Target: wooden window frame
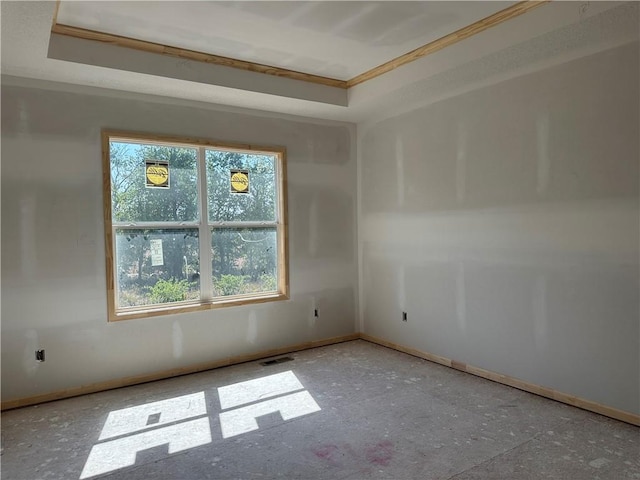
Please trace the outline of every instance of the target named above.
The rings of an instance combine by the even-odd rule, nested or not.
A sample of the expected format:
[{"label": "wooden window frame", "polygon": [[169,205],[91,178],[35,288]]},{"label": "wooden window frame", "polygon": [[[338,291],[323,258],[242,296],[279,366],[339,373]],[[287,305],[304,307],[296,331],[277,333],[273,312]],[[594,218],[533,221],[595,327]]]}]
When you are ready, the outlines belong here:
[{"label": "wooden window frame", "polygon": [[[112,130],[102,130],[103,202],[105,238],[107,297],[108,322],[191,312],[226,307],[285,300],[289,299],[288,219],[286,151],[284,147],[268,146],[222,142],[207,139]],[[121,308],[117,306],[116,284],[115,229],[124,226],[132,227],[130,222],[112,222],[112,209],[110,144],[112,140],[194,148],[198,151],[197,167],[198,171],[198,195],[200,218],[193,222],[181,222],[181,228],[197,228],[199,232],[199,254],[201,269],[200,300],[189,301]],[[274,156],[276,160],[276,220],[272,222],[211,222],[208,217],[206,170],[205,153],[206,149],[213,149],[254,154],[266,154]],[[212,297],[211,246],[211,230],[217,228],[231,228],[249,223],[268,224],[276,228],[277,256],[277,292],[235,295],[227,297]],[[139,227],[144,228],[146,224],[154,222],[140,222]]]}]

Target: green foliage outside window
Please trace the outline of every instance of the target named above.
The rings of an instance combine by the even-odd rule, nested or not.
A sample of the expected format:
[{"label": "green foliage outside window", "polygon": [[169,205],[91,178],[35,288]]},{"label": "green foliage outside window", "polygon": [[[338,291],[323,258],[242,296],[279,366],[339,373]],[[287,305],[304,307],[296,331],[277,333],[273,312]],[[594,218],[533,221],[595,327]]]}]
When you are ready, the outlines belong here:
[{"label": "green foliage outside window", "polygon": [[245,277],[241,275],[221,275],[218,279],[214,279],[214,292],[221,296],[235,295],[238,294],[243,293],[243,288],[245,281]]},{"label": "green foliage outside window", "polygon": [[186,300],[190,285],[186,280],[177,280],[172,277],[169,281],[160,279],[149,289],[151,297],[153,303],[161,303],[176,302]]}]

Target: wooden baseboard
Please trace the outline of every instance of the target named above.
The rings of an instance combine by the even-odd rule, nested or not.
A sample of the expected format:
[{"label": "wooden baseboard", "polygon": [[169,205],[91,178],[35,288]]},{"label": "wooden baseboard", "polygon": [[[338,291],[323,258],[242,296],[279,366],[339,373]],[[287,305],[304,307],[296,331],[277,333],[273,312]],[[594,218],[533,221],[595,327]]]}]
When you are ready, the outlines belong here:
[{"label": "wooden baseboard", "polygon": [[430,361],[490,380],[570,405],[634,425],[640,426],[640,415],[635,414],[611,407],[552,389],[477,367],[405,346],[393,343],[371,335],[361,333],[360,338],[367,341]]},{"label": "wooden baseboard", "polygon": [[360,338],[359,332],[321,340],[311,341],[245,355],[231,357],[195,365],[157,372],[90,384],[49,393],[11,400],[1,402],[0,409],[3,411],[63,399],[93,393],[180,376],[257,360],[323,346],[356,340]]},{"label": "wooden baseboard", "polygon": [[101,382],[34,396],[1,402],[2,411],[103,391],[184,375],[291,353],[308,349],[360,339],[405,353],[471,374],[589,411],[634,425],[640,426],[640,415],[634,414],[552,389],[450,359],[413,348],[401,345],[364,333],[355,333],[346,335],[302,343],[240,356],[236,356],[200,364],[152,373]]}]

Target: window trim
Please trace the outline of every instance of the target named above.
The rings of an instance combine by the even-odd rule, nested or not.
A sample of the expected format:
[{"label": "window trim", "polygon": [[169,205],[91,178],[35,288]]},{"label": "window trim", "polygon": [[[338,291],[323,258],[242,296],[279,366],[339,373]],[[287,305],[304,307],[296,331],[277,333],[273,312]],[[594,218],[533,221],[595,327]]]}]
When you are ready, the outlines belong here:
[{"label": "window trim", "polygon": [[[107,309],[109,322],[199,311],[218,308],[285,300],[289,300],[289,261],[286,151],[284,147],[223,142],[202,138],[102,129],[103,202],[105,246]],[[210,148],[247,153],[275,155],[276,161],[277,199],[276,197],[277,220],[274,224],[277,234],[277,251],[278,291],[274,293],[236,295],[229,298],[216,298],[212,300],[201,300],[178,302],[161,305],[148,305],[123,309],[117,308],[116,300],[115,229],[112,218],[110,143],[113,140],[138,141],[147,144],[153,144],[199,148]],[[206,188],[206,179],[202,174],[205,170],[203,150],[198,150],[199,180],[198,188],[200,200],[199,210],[200,218],[196,226],[190,222],[182,226],[208,231],[211,224],[220,223],[211,221],[203,215],[203,206],[207,195]],[[199,236],[200,248],[210,248],[210,233],[205,237]],[[203,281],[201,276],[200,294],[206,286],[211,284],[211,280]],[[229,227],[233,227],[235,222],[229,222]]]}]

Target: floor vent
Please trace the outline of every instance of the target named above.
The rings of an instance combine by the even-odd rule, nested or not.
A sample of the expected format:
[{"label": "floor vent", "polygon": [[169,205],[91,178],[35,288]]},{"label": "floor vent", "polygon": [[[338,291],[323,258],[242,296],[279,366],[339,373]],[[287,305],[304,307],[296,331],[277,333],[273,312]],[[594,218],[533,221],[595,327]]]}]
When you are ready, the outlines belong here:
[{"label": "floor vent", "polygon": [[259,363],[262,364],[260,365],[267,366],[282,363],[294,360],[292,357],[286,356],[287,357],[282,357],[274,359],[267,360]]}]

